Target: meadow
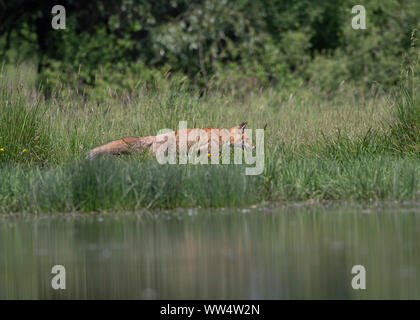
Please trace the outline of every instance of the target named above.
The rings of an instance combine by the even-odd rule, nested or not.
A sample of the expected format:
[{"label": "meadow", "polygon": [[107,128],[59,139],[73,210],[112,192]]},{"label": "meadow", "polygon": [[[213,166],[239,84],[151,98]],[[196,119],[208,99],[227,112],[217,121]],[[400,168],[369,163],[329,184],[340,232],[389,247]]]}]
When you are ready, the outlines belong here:
[{"label": "meadow", "polygon": [[[381,200],[420,201],[420,164],[419,160],[420,118],[419,81],[412,67],[403,72],[401,84],[391,91],[384,91],[378,86],[367,89],[342,82],[336,91],[321,90],[308,84],[292,89],[217,87],[200,90],[190,86],[186,78],[166,76],[163,80],[151,84],[139,81],[131,91],[116,92],[110,89],[106,98],[94,98],[84,91],[62,85],[46,94],[37,82],[35,69],[30,65],[21,65],[16,67],[2,66],[0,78],[0,212],[41,212],[129,210],[144,208],[207,207],[246,206],[271,201],[308,201],[351,200],[374,201]],[[231,127],[245,121],[251,129],[265,128],[265,162],[264,173],[258,176],[245,176],[243,165],[159,165],[155,160],[139,155],[124,157],[84,160],[88,150],[108,141],[130,135],[140,136],[151,135],[164,128],[176,129],[181,120],[187,121],[189,127]]]}]

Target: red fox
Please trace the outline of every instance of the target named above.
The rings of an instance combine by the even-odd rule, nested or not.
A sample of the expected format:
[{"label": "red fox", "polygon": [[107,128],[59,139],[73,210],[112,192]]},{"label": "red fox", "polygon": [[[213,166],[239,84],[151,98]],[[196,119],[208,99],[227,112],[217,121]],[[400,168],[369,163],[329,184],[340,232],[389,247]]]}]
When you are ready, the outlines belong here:
[{"label": "red fox", "polygon": [[[154,156],[162,145],[171,141],[176,144],[176,152],[179,153],[182,139],[186,139],[185,144],[187,153],[194,144],[200,150],[209,150],[206,152],[211,152],[212,148],[218,147],[223,147],[224,145],[237,146],[244,148],[255,149],[255,146],[244,130],[248,122],[244,122],[239,125],[226,129],[210,127],[205,128],[183,129],[169,132],[155,136],[136,137],[132,136],[127,137],[109,142],[103,145],[97,147],[90,150],[87,158],[92,159],[101,154],[119,155],[126,154],[130,154],[134,152],[142,153],[149,150]],[[173,140],[169,139],[171,135],[175,137]],[[205,139],[200,139],[204,135]]]}]

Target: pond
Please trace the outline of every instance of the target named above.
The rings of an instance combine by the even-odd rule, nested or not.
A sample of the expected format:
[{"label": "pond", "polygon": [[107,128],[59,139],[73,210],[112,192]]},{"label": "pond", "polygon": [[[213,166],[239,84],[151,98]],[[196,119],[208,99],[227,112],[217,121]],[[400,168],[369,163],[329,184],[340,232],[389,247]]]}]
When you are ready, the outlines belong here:
[{"label": "pond", "polygon": [[[416,204],[399,205],[385,204],[368,205],[356,204],[306,205],[297,203],[232,209],[179,209],[171,211],[151,211],[123,213],[103,213],[9,214],[0,216],[0,299],[312,299],[349,299],[420,298],[420,210]],[[366,290],[352,288],[352,267],[359,264],[365,268]],[[51,283],[54,276],[51,268],[61,264],[65,269],[65,290],[53,290]]]}]

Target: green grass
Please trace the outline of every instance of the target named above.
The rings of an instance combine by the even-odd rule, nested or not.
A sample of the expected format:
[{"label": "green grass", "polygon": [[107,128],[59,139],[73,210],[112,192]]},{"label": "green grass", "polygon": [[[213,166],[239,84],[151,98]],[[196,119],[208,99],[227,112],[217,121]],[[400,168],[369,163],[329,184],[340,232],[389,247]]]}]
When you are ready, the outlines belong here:
[{"label": "green grass", "polygon": [[50,129],[49,125],[44,121],[46,108],[40,105],[39,96],[34,91],[29,93],[22,82],[16,81],[10,71],[0,75],[0,163],[5,163],[9,162],[14,163],[18,162],[31,163],[42,163],[53,157],[53,151],[51,142]]},{"label": "green grass", "polygon": [[[138,88],[121,96],[111,92],[108,100],[103,102],[64,86],[46,99],[34,85],[34,70],[27,66],[16,68],[2,68],[0,81],[0,212],[18,212],[132,210],[142,208],[215,207],[249,205],[266,201],[345,200],[420,200],[419,170],[420,108],[418,83],[413,69],[405,75],[407,81],[390,93],[382,92],[365,92],[359,88],[342,86],[336,93],[326,95],[315,88],[303,87],[293,92],[269,89],[238,95],[211,89],[204,93],[187,88],[183,82],[173,79],[152,89]],[[176,129],[180,120],[187,120],[190,127],[230,127],[247,120],[252,129],[267,127],[265,134],[265,169],[263,174],[255,177],[244,176],[244,166],[226,165],[160,165],[155,161],[139,156],[111,159],[105,157],[89,161],[84,160],[88,149],[111,140],[129,135],[155,135],[158,130],[165,128]]]},{"label": "green grass", "polygon": [[[330,159],[304,158],[280,159],[282,154],[277,154],[280,158],[276,163],[268,163],[265,174],[258,176],[245,176],[242,166],[159,165],[155,161],[143,162],[132,160],[109,159],[75,162],[71,164],[44,169],[38,167],[32,168],[13,166],[7,166],[0,169],[0,212],[52,212],[131,210],[143,208],[210,207],[245,206],[269,200],[279,201],[332,200],[401,200],[420,201],[420,164],[419,159],[382,156],[371,158],[360,157],[345,161]],[[270,166],[276,167],[268,173]]]},{"label": "green grass", "polygon": [[5,167],[0,169],[0,173],[3,178],[0,183],[0,210],[5,212],[14,211],[83,211],[106,210],[128,210],[142,208],[168,208],[192,206],[206,207],[239,206],[252,203],[261,200],[254,177],[243,175],[243,168],[228,166],[203,166],[185,165],[181,166],[161,165],[154,161],[140,162],[131,160],[125,161],[118,159],[96,159],[92,161],[87,160],[63,166],[56,166],[50,169]]}]

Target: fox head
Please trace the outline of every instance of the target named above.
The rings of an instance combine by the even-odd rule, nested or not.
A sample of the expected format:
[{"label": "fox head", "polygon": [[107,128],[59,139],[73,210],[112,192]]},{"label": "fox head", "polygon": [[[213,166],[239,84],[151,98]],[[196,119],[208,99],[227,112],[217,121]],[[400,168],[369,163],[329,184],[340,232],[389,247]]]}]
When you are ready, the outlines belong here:
[{"label": "fox head", "polygon": [[248,122],[244,122],[239,125],[231,128],[230,127],[230,132],[231,138],[230,136],[231,141],[231,145],[248,149],[255,149],[255,145],[245,132],[244,130]]}]

